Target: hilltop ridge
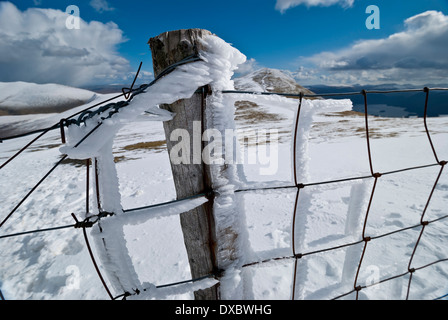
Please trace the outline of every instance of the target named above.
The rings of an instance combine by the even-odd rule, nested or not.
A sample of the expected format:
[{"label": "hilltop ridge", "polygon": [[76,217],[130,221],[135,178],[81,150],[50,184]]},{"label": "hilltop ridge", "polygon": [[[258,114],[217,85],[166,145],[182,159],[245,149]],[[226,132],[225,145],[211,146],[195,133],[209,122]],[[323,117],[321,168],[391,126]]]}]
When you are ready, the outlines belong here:
[{"label": "hilltop ridge", "polygon": [[235,80],[235,89],[240,90],[263,92],[293,93],[298,93],[302,92],[305,94],[314,94],[313,92],[300,85],[290,76],[278,69],[266,68],[262,68],[236,79]]}]

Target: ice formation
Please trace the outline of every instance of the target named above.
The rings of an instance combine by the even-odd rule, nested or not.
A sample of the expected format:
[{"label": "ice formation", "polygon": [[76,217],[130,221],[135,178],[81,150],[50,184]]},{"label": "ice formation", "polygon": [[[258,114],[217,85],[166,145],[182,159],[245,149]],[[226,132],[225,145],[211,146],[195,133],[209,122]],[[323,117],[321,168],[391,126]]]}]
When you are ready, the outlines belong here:
[{"label": "ice formation", "polygon": [[[190,98],[198,88],[209,84],[214,92],[208,99],[207,123],[209,127],[216,129],[224,134],[226,129],[234,127],[234,106],[226,103],[222,90],[233,89],[232,75],[237,66],[245,61],[246,57],[228,44],[214,35],[203,38],[205,50],[200,53],[201,61],[181,66],[146,89],[144,93],[134,96],[129,106],[121,109],[117,113],[103,120],[104,115],[100,114],[88,119],[80,126],[70,125],[67,130],[67,144],[59,150],[73,159],[83,159],[96,158],[98,163],[100,203],[103,211],[114,213],[114,217],[101,221],[92,233],[97,238],[97,248],[114,289],[118,292],[134,292],[143,288],[132,266],[125,242],[120,217],[124,217],[120,199],[118,180],[112,153],[112,141],[121,127],[150,109],[150,113],[161,121],[167,120],[167,115],[153,107],[162,104],[169,104],[181,99]],[[245,235],[244,212],[235,200],[235,191],[239,184],[238,172],[235,166],[229,166],[226,170],[212,164],[212,183],[217,195],[214,204],[214,211],[217,227],[218,243],[218,265],[227,271],[221,282],[224,298],[238,297],[242,298],[242,283],[236,281],[242,261],[242,257],[248,249],[247,235]],[[238,235],[235,243],[227,243],[227,239],[233,238],[232,234]],[[228,251],[229,246],[235,246],[235,251],[231,255]],[[82,144],[78,142],[94,130]],[[178,213],[183,212],[184,208],[180,208]],[[93,130],[101,122],[101,126]],[[118,224],[112,222],[119,220]]]}]

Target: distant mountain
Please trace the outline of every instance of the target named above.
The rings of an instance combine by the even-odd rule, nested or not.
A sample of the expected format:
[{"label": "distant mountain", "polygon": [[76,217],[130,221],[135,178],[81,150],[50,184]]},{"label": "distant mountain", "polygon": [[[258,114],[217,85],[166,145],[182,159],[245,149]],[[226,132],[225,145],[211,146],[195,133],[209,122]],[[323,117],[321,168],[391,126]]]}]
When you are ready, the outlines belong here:
[{"label": "distant mountain", "polygon": [[23,82],[0,82],[0,115],[17,115],[32,114],[55,113],[62,112],[87,103],[93,100],[97,97],[97,93],[87,90],[81,89],[55,84],[39,84]]},{"label": "distant mountain", "polygon": [[[396,117],[409,117],[416,116],[423,117],[424,111],[426,94],[423,92],[423,88],[417,87],[410,85],[399,85],[390,83],[375,85],[332,86],[320,85],[313,85],[306,88],[298,84],[291,74],[277,69],[262,68],[244,76],[235,79],[235,89],[247,91],[266,92],[278,92],[283,93],[302,92],[305,94],[318,94],[360,92],[364,89],[368,91],[384,91],[406,89],[422,89],[420,92],[377,93],[368,95],[368,113],[375,116]],[[448,115],[448,91],[432,91],[428,102],[428,116],[433,117]],[[364,97],[361,95],[351,95],[349,96],[330,96],[324,98],[344,99],[346,98],[352,100],[354,107],[354,111],[364,112]],[[248,107],[247,103],[243,104],[239,103],[236,107]],[[251,110],[255,110],[253,104]]]},{"label": "distant mountain", "polygon": [[235,88],[238,90],[262,92],[296,93],[312,94],[314,93],[298,84],[293,78],[279,70],[278,69],[262,68],[244,76],[235,79]]}]

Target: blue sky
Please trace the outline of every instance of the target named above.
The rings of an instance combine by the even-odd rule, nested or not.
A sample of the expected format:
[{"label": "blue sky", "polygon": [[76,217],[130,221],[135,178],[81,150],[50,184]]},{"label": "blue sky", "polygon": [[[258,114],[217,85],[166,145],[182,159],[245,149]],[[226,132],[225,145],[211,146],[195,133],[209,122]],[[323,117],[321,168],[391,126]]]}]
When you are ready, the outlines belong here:
[{"label": "blue sky", "polygon": [[[412,82],[416,84],[441,83],[445,81],[442,74],[434,75],[434,70],[438,71],[448,63],[446,56],[448,45],[429,51],[426,38],[440,37],[429,45],[443,41],[448,33],[448,0],[409,1],[383,0],[248,0],[209,1],[201,0],[186,1],[88,0],[84,1],[38,0],[7,1],[0,1],[0,18],[4,17],[0,24],[0,40],[7,44],[9,50],[19,52],[23,47],[14,48],[13,43],[21,47],[26,40],[28,51],[22,62],[16,57],[13,63],[6,64],[7,58],[0,59],[1,81],[58,82],[58,75],[61,83],[79,86],[96,83],[117,83],[127,81],[143,60],[146,78],[152,72],[151,55],[147,43],[148,39],[165,31],[190,28],[208,29],[240,50],[249,60],[246,70],[262,67],[277,68],[287,70],[302,84],[350,84],[376,82]],[[45,55],[47,59],[34,63],[41,69],[30,79],[25,72],[14,72],[31,59],[32,40],[41,39],[40,47],[54,37],[61,50]],[[48,9],[54,9],[64,15],[68,5],[77,5],[80,10],[80,18],[90,25],[68,32],[63,24],[56,25],[53,19],[43,19],[42,15],[50,16]],[[43,25],[52,23],[52,36],[24,38],[26,33],[37,33],[31,22],[16,32],[10,26],[14,15],[23,25],[25,20],[31,20],[43,28],[41,35],[47,32]],[[68,58],[81,57],[82,49],[99,54],[94,58],[84,59],[90,67],[89,72],[97,72],[89,78],[81,76],[80,58],[72,64]],[[365,23],[369,15],[365,12],[368,5],[376,5],[380,10],[380,29],[367,30]],[[69,74],[53,71],[47,64],[57,65],[64,62],[68,72],[77,74],[78,80],[71,79]],[[109,63],[114,71],[109,74],[93,67],[96,60],[103,61],[103,68]],[[412,37],[407,38],[407,45],[400,42],[413,31],[416,35],[416,42],[421,41],[421,48],[412,47]],[[402,57],[397,53],[398,43],[403,47]],[[79,70],[70,71],[67,65],[77,65]],[[361,43],[372,50],[356,48]],[[66,50],[76,41],[72,51]],[[19,11],[12,14],[12,5]],[[36,13],[33,8],[45,9]],[[74,31],[80,34],[73,40]],[[396,36],[396,44],[389,41]],[[101,36],[95,32],[101,28]],[[91,21],[100,22],[100,27]],[[40,49],[35,49],[36,57]],[[419,74],[419,79],[413,79]]]}]

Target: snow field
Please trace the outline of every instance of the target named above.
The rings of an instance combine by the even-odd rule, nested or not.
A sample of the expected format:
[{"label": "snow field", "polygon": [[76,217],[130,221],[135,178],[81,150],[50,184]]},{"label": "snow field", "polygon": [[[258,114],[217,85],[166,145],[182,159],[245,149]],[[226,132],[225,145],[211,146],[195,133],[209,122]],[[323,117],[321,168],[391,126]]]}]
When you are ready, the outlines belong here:
[{"label": "snow field", "polygon": [[[60,231],[14,238],[2,239],[2,290],[7,299],[108,299],[93,269],[81,235],[77,230],[68,229]],[[142,141],[161,140],[164,136],[161,124],[147,121],[143,117],[119,130],[114,147],[117,156],[125,155],[128,160],[117,162],[123,208],[129,209],[172,200],[175,196],[167,151],[147,149],[124,150],[125,146],[135,140]],[[189,279],[190,275],[179,222],[176,216],[153,218],[138,226],[125,226],[126,241],[141,281],[158,285]],[[418,224],[426,199],[438,172],[438,166],[380,177],[367,226],[367,234],[373,236]],[[72,223],[70,212],[84,213],[85,168],[66,164],[48,180],[2,230],[3,234]],[[291,255],[292,216],[296,190],[239,193],[237,197],[244,197],[250,243],[255,255],[249,258],[264,259]],[[352,188],[350,184],[339,184],[329,187],[315,187],[299,201],[312,201],[309,211],[303,212],[306,234],[301,253],[359,240],[364,210],[357,217],[358,228],[351,227],[352,233],[346,233],[350,199]],[[311,130],[309,171],[311,182],[349,176],[368,173],[365,158],[361,161],[351,155],[362,154],[365,147],[365,140],[352,134],[330,140],[333,131],[327,129],[339,121],[346,120],[356,123],[359,118],[319,116],[315,121],[326,120],[328,126],[320,126],[318,137]],[[306,277],[302,298],[310,299],[330,299],[351,289],[354,281],[353,269],[357,266],[361,245],[353,246],[350,263],[345,249],[307,256],[298,261],[307,263],[307,269],[298,268],[298,277]],[[59,156],[58,148],[44,148],[59,143],[58,133],[53,133],[2,171],[2,185],[12,186],[1,190],[3,206],[7,212]],[[410,254],[421,229],[417,228],[369,242],[359,283],[363,284],[378,266],[381,279],[405,272]],[[252,297],[258,299],[290,299],[294,259],[269,263],[245,269],[246,275],[252,277]],[[446,278],[447,267],[441,263],[415,272],[410,297],[418,300],[435,298],[445,293],[446,288],[440,280]],[[416,267],[446,257],[446,223],[442,220],[426,228],[414,260]],[[406,295],[408,276],[362,290],[362,296],[374,299],[403,299]],[[429,221],[443,216],[446,212],[448,179],[445,171],[441,178],[426,216]],[[291,180],[290,144],[284,143],[279,146],[280,161],[277,184],[289,184]],[[385,139],[383,145],[372,139],[374,155],[386,157],[381,151],[381,147],[387,148],[387,141],[393,138],[413,147],[415,130],[409,124],[399,137]],[[447,146],[443,127],[444,119],[431,119],[435,133],[432,137],[442,159]],[[2,144],[2,161],[27,139]],[[431,159],[425,154],[407,148],[415,158],[407,164],[422,164]],[[246,165],[245,172],[249,182],[259,178],[256,166]],[[330,149],[340,154],[337,161],[325,161]],[[344,263],[348,266],[346,284],[341,286]],[[192,298],[191,293],[164,297],[188,299]],[[79,289],[70,285],[73,279],[79,279]],[[373,180],[366,180],[366,189],[370,192]],[[256,185],[269,184],[265,176]],[[423,132],[418,139],[424,144],[425,137]],[[76,266],[80,272],[72,272],[70,266]],[[403,119],[407,124],[415,119]]]}]

